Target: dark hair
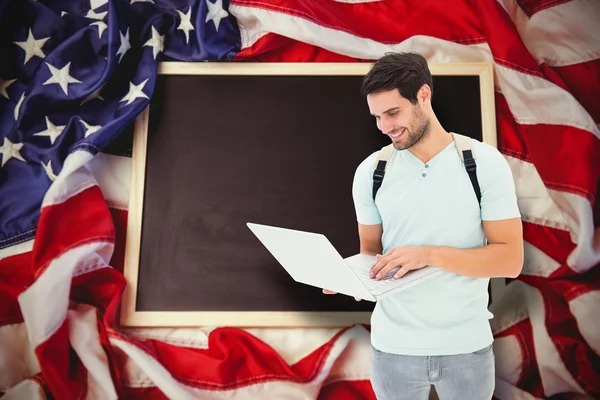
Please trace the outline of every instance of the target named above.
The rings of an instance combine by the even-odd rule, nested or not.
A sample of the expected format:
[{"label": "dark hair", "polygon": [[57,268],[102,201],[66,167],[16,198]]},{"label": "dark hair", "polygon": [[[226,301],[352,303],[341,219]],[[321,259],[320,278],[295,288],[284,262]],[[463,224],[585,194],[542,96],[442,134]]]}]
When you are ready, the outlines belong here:
[{"label": "dark hair", "polygon": [[365,96],[369,94],[396,89],[398,89],[401,96],[409,100],[413,104],[417,104],[417,93],[424,83],[430,86],[433,95],[433,90],[432,77],[426,60],[422,55],[415,52],[408,52],[406,53],[387,53],[376,61],[368,73],[364,78],[361,91]]}]

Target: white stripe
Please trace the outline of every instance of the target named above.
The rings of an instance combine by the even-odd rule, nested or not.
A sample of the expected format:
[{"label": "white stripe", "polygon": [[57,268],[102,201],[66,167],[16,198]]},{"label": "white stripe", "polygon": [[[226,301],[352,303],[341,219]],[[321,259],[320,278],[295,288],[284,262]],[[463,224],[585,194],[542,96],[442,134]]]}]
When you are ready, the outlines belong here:
[{"label": "white stripe", "polygon": [[89,270],[95,267],[103,267],[107,265],[113,252],[113,244],[105,242],[95,242],[76,247],[67,251],[51,261],[49,266],[35,282],[18,297],[24,321],[27,327],[30,341],[36,347],[50,337],[61,325],[66,317],[72,276],[75,270]]},{"label": "white stripe", "polygon": [[513,280],[506,286],[503,297],[490,305],[489,309],[495,317],[490,322],[493,334],[496,335],[529,318],[529,309],[527,308],[524,285],[523,281]]},{"label": "white stripe", "polygon": [[553,83],[543,78],[523,73],[497,64],[495,69],[501,90],[505,96],[513,116],[518,123],[526,125],[543,124],[552,124],[569,126],[590,132],[600,138],[600,132],[596,124],[589,114],[571,94]]},{"label": "white stripe", "polygon": [[128,210],[130,181],[131,177],[132,159],[129,157],[99,153],[89,162],[88,166],[102,191],[103,195],[107,202],[109,207],[121,210]]},{"label": "white stripe", "polygon": [[544,226],[555,228],[569,232],[571,229],[567,223],[560,210],[550,196],[550,195],[534,165],[529,162],[523,161],[515,157],[504,155],[511,169],[517,195],[518,206],[522,215],[522,220],[528,222]]},{"label": "white stripe", "polygon": [[597,290],[585,293],[577,297],[569,302],[570,311],[575,317],[579,331],[589,346],[595,351],[597,355],[600,355],[600,329],[598,329],[598,321],[600,321],[600,291]]},{"label": "white stripe", "polygon": [[2,396],[2,400],[21,400],[25,399],[30,400],[45,400],[46,396],[43,389],[36,380],[28,379],[21,382],[6,392],[4,396]]},{"label": "white stripe", "polygon": [[100,337],[98,332],[97,317],[96,309],[90,305],[82,304],[77,304],[74,309],[68,310],[69,338],[71,345],[86,369],[87,383],[87,399],[116,399],[117,396],[108,365],[108,360],[105,352],[100,343]]},{"label": "white stripe", "polygon": [[[318,375],[310,382],[298,383],[286,381],[274,381],[246,385],[235,389],[208,390],[195,388],[182,384],[173,378],[169,372],[154,358],[134,345],[117,338],[109,339],[115,350],[125,353],[120,357],[128,358],[123,371],[124,385],[131,387],[148,387],[157,386],[168,398],[200,398],[209,400],[226,398],[231,399],[250,399],[278,398],[315,399],[328,376],[330,383],[343,377],[355,377],[361,379],[368,379],[369,366],[367,349],[368,341],[365,329],[360,326],[355,326],[338,337]],[[331,370],[338,359],[344,359],[343,365],[336,365],[336,370]]]},{"label": "white stripe", "polygon": [[42,207],[46,206],[59,204],[66,201],[77,194],[96,184],[92,175],[85,165],[93,156],[88,152],[83,150],[77,150],[67,156],[62,169],[56,179],[47,191],[42,202]]},{"label": "white stripe", "polygon": [[524,241],[524,245],[525,261],[522,273],[524,275],[544,277],[549,277],[554,272],[560,268],[561,264],[533,245],[526,241]]},{"label": "white stripe", "polygon": [[12,256],[32,251],[34,240],[30,239],[11,246],[6,248],[0,249],[0,260]]},{"label": "white stripe", "polygon": [[577,272],[581,273],[589,270],[600,263],[600,228],[596,229],[594,226],[592,205],[580,196],[571,193],[553,190],[549,190],[549,192],[562,212],[572,232],[572,241],[577,244],[576,248],[569,256],[567,261],[569,266]]},{"label": "white stripe", "polygon": [[[259,32],[271,32],[323,48],[336,53],[362,59],[376,59],[391,51],[418,51],[430,62],[439,63],[461,63],[476,62],[495,63],[488,44],[464,45],[428,36],[415,35],[398,44],[385,44],[370,39],[358,37],[347,32],[325,27],[299,17],[288,14],[234,4],[230,8],[231,14],[237,18],[238,24],[248,31],[250,37]],[[511,110],[519,122],[528,124],[549,123],[577,127],[600,136],[598,128],[590,116],[573,96],[558,86],[544,79],[507,68],[499,65],[495,65],[497,82],[505,95]]]},{"label": "white stripe", "polygon": [[520,378],[522,371],[523,356],[519,340],[513,335],[501,337],[494,339],[495,369],[496,377],[512,384],[517,384]]},{"label": "white stripe", "polygon": [[517,0],[503,0],[504,7],[515,25],[524,43],[539,64],[546,63],[550,66],[556,67],[581,63],[600,58],[600,35],[598,35],[598,22],[600,18],[600,2],[587,0],[572,0],[568,2],[552,6],[536,12],[530,19],[524,12],[519,5]]},{"label": "white stripe", "polygon": [[0,391],[5,391],[41,371],[34,349],[28,339],[26,326],[22,323],[0,326]]}]

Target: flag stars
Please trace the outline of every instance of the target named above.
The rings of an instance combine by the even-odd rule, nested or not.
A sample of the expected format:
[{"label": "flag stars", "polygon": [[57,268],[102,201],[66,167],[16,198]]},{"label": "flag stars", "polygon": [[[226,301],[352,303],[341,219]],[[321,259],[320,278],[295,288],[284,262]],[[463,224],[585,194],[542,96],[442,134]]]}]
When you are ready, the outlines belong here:
[{"label": "flag stars", "polygon": [[96,21],[98,22],[91,23],[90,26],[94,25],[98,27],[98,31],[99,39],[101,38],[103,33],[108,27],[106,23],[102,21]]},{"label": "flag stars", "polygon": [[54,173],[52,168],[51,161],[50,159],[48,162],[48,164],[45,164],[41,163],[48,177],[51,181],[55,181],[57,177]]},{"label": "flag stars", "polygon": [[206,16],[205,23],[208,23],[211,19],[215,25],[215,28],[218,32],[220,22],[222,18],[226,18],[229,14],[223,9],[222,4],[222,0],[218,0],[214,3],[211,3],[210,0],[206,0],[207,8],[208,6],[208,11]]},{"label": "flag stars", "polygon": [[128,105],[138,98],[144,98],[149,99],[149,98],[143,91],[143,89],[148,80],[149,79],[146,79],[138,85],[134,85],[131,81],[129,91],[126,96],[125,95],[121,101],[120,99],[120,102],[127,101],[126,105]]},{"label": "flag stars", "polygon": [[153,0],[131,0],[130,5],[131,5],[135,3],[142,3],[146,2],[150,3],[155,4]]},{"label": "flag stars", "polygon": [[23,42],[13,42],[25,51],[25,55],[24,64],[26,64],[32,57],[37,56],[41,58],[45,58],[45,54],[42,50],[42,48],[46,42],[50,37],[43,38],[39,39],[35,39],[31,29],[30,27],[27,40]]},{"label": "flag stars", "polygon": [[179,15],[181,19],[181,22],[178,27],[177,30],[183,30],[185,34],[186,38],[186,44],[189,43],[189,32],[194,29],[194,28],[191,22],[191,13],[192,9],[191,6],[186,14],[179,10],[175,10]]},{"label": "flag stars", "polygon": [[129,36],[129,28],[127,28],[125,35],[121,34],[121,32],[119,32],[120,38],[121,43],[116,55],[120,55],[119,62],[120,63],[123,57],[128,50],[131,49],[130,41]]},{"label": "flag stars", "polygon": [[46,130],[39,132],[34,134],[34,136],[48,136],[50,139],[51,144],[55,144],[54,143],[56,139],[63,131],[66,126],[56,126],[51,122],[47,116],[45,117],[46,123]]},{"label": "flag stars", "polygon": [[96,132],[102,128],[102,126],[98,125],[91,125],[86,122],[82,119],[79,120],[86,129],[85,134],[85,138],[86,138]]},{"label": "flag stars", "polygon": [[8,80],[5,81],[5,80],[0,79],[0,95],[4,96],[5,98],[9,99],[9,97],[6,89],[13,83],[17,80],[16,79]]},{"label": "flag stars", "polygon": [[56,68],[48,63],[46,64],[50,70],[52,77],[42,84],[45,85],[55,83],[60,85],[65,94],[68,95],[68,84],[71,83],[82,83],[82,82],[72,77],[69,73],[71,63],[69,62],[60,70]]},{"label": "flag stars", "polygon": [[25,98],[25,93],[23,93],[20,98],[14,110],[14,117],[15,121],[18,119],[20,108]]},{"label": "flag stars", "polygon": [[3,167],[11,158],[15,158],[21,161],[26,162],[26,160],[21,156],[20,151],[23,146],[23,143],[12,143],[9,139],[5,137],[4,140],[4,144],[0,148],[0,155],[2,155],[2,162],[0,167]]},{"label": "flag stars", "polygon": [[89,101],[96,99],[98,99],[104,101],[104,99],[100,94],[106,83],[99,88],[91,94],[85,99],[84,99],[80,105],[82,105]]},{"label": "flag stars", "polygon": [[145,46],[151,46],[153,49],[153,56],[155,60],[158,54],[158,53],[163,51],[164,49],[164,36],[161,36],[154,26],[152,26],[152,38],[147,41],[144,45]]}]

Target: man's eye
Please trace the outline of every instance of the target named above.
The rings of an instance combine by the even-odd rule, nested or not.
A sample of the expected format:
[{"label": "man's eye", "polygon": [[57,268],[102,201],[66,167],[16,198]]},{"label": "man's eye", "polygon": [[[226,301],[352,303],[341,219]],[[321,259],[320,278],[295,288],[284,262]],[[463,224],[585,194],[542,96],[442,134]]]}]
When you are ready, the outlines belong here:
[{"label": "man's eye", "polygon": [[397,114],[397,111],[393,111],[395,112],[391,112],[387,115],[394,116]]}]

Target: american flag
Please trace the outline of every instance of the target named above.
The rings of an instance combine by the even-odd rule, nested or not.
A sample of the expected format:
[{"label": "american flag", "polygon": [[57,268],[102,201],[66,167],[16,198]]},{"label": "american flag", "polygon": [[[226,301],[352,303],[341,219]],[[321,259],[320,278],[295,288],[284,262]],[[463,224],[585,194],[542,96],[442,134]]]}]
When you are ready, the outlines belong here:
[{"label": "american flag", "polygon": [[369,382],[368,327],[360,325],[339,329],[243,329],[228,327],[172,329],[118,329],[114,318],[126,282],[122,275],[131,157],[115,144],[151,99],[159,61],[362,62],[374,60],[388,51],[419,51],[431,62],[491,62],[494,68],[498,147],[512,167],[523,221],[526,257],[522,275],[508,283],[504,297],[493,303],[496,362],[496,399],[600,398],[600,203],[596,197],[600,172],[600,2],[589,0],[456,0],[425,1],[393,0],[327,0],[298,2],[290,0],[4,0],[0,4],[0,396],[12,399],[131,398],[270,399],[375,399]]}]

